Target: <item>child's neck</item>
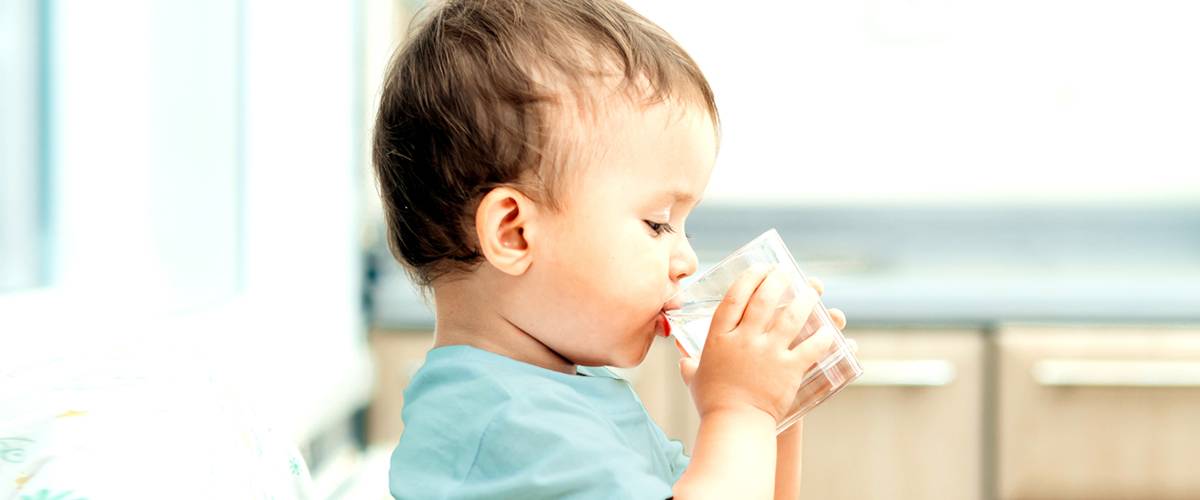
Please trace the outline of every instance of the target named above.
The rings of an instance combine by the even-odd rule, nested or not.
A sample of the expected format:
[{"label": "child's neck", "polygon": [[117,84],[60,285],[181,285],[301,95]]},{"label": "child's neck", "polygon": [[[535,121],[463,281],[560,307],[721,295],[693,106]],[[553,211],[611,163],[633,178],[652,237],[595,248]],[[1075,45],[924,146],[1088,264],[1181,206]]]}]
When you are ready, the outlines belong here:
[{"label": "child's neck", "polygon": [[454,345],[468,345],[540,367],[572,375],[576,374],[576,365],[548,347],[533,336],[508,320],[500,309],[496,296],[486,284],[486,278],[478,272],[471,276],[433,284],[436,310],[435,347]]}]

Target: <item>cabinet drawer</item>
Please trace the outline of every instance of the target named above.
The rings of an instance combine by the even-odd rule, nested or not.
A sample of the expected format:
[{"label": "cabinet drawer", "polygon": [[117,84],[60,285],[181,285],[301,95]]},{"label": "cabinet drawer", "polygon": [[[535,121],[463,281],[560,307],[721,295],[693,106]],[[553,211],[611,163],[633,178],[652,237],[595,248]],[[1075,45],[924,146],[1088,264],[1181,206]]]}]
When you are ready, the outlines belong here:
[{"label": "cabinet drawer", "polygon": [[1004,498],[1200,498],[1200,359],[1200,328],[1136,327],[1050,327],[1017,326],[1005,328],[998,333],[997,457],[999,497]]},{"label": "cabinet drawer", "polygon": [[372,401],[367,416],[367,439],[369,444],[394,447],[399,440],[403,427],[401,416],[403,405],[403,394],[412,376],[424,361],[427,353],[432,347],[434,340],[432,332],[415,332],[372,331],[370,335],[370,346],[376,369],[376,378]]},{"label": "cabinet drawer", "polygon": [[805,417],[802,498],[907,499],[951,498],[958,499],[981,498],[983,466],[983,396],[984,344],[981,332],[966,330],[897,329],[884,331],[846,331],[847,336],[859,342],[858,356],[865,369],[861,378]]}]

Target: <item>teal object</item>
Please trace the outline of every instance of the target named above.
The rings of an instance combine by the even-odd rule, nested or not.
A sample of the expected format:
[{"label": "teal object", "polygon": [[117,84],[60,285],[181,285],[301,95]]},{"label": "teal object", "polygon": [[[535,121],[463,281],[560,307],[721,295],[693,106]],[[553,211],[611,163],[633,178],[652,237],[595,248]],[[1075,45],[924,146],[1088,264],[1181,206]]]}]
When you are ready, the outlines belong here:
[{"label": "teal object", "polygon": [[68,497],[72,493],[71,491],[61,492],[56,494],[46,489],[42,489],[35,496],[27,495],[22,495],[20,500],[87,500],[81,497]]},{"label": "teal object", "polygon": [[391,458],[390,491],[396,499],[477,499],[490,498],[553,499],[582,499],[669,498],[673,485],[690,462],[679,442],[669,440],[648,414],[628,382],[605,368],[577,367],[578,375],[570,375],[538,367],[470,346],[458,345],[432,349],[404,392],[404,432]]}]

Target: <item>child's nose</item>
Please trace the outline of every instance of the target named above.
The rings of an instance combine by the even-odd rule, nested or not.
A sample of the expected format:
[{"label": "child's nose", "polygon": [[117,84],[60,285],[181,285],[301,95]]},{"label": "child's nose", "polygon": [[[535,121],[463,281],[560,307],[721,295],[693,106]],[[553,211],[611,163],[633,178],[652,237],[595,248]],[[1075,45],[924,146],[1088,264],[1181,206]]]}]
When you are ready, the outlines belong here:
[{"label": "child's nose", "polygon": [[680,238],[680,242],[676,247],[675,253],[672,255],[670,271],[671,277],[674,281],[679,281],[695,273],[698,266],[698,259],[689,241],[685,238]]}]

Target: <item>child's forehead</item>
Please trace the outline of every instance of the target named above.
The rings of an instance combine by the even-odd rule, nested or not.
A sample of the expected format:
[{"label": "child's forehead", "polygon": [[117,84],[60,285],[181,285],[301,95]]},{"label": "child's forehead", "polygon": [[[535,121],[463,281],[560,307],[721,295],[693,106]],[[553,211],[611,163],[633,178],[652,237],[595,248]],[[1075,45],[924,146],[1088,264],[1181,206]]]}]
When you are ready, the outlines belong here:
[{"label": "child's forehead", "polygon": [[568,193],[615,191],[622,197],[643,199],[654,204],[695,203],[703,190],[703,183],[697,185],[696,178],[706,179],[715,154],[716,134],[706,113],[698,107],[678,102],[662,102],[653,104],[625,103],[608,108],[591,120],[582,120],[576,123],[576,142],[569,144],[570,154],[559,165],[569,186]]},{"label": "child's forehead", "polygon": [[574,154],[570,161],[572,166],[585,168],[600,165],[621,166],[639,162],[633,162],[629,155],[647,155],[654,157],[669,155],[680,146],[679,142],[695,131],[694,123],[702,112],[695,107],[677,102],[644,103],[615,100],[610,100],[606,106],[589,115],[570,117],[558,122],[564,127],[560,132],[560,144]]},{"label": "child's forehead", "polygon": [[664,168],[679,163],[670,157],[674,150],[663,139],[694,131],[697,119],[703,122],[711,140],[715,141],[718,133],[718,119],[711,104],[702,90],[691,85],[675,85],[667,88],[664,81],[657,81],[645,74],[627,74],[613,56],[602,51],[581,50],[576,48],[589,71],[572,73],[556,67],[532,63],[532,78],[546,91],[549,98],[539,110],[543,121],[541,174],[555,186],[550,189],[563,192],[589,188],[587,184],[650,181],[664,183],[681,174],[676,169]]}]

